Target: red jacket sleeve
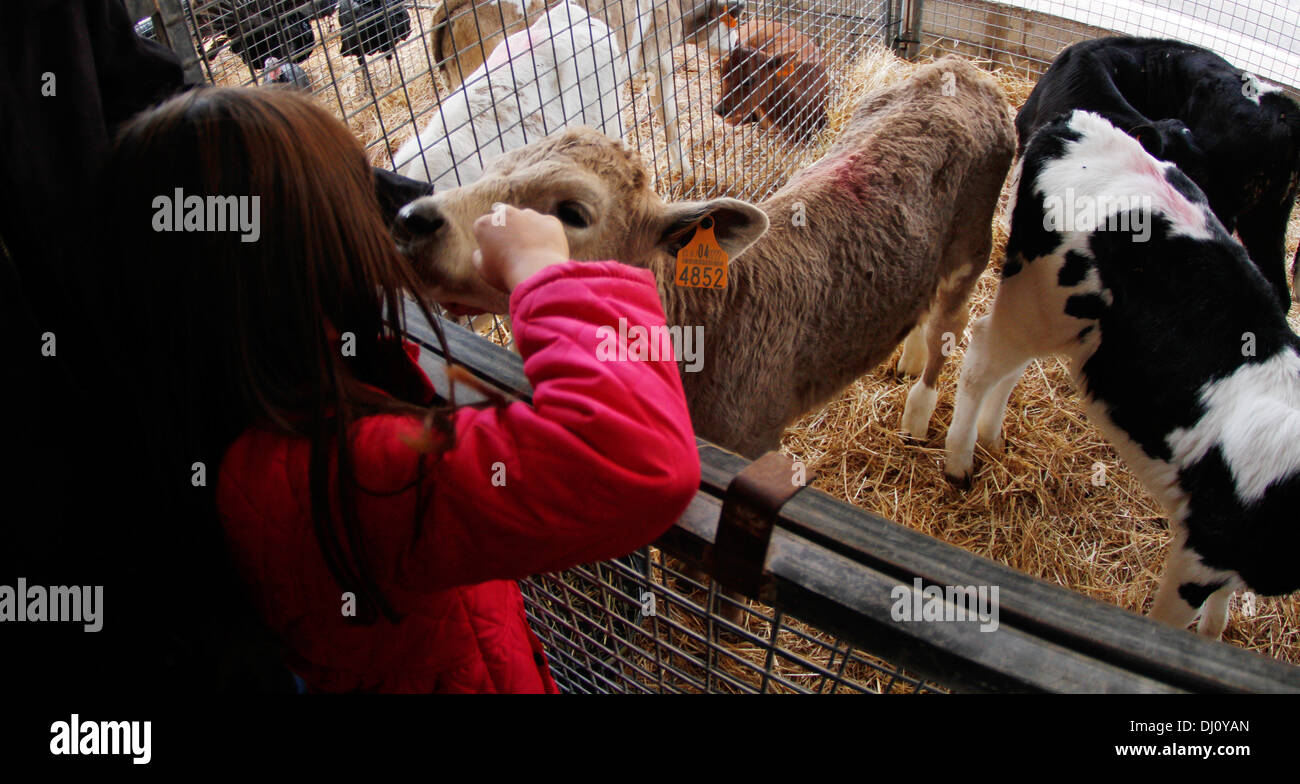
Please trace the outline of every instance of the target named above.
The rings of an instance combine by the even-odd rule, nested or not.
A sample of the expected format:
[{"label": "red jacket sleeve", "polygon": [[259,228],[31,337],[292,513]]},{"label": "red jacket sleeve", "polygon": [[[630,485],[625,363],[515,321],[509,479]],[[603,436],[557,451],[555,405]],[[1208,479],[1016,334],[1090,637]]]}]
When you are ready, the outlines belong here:
[{"label": "red jacket sleeve", "polygon": [[[409,546],[399,557],[398,580],[405,588],[431,590],[550,571],[623,555],[654,540],[675,522],[698,489],[700,474],[698,454],[676,362],[668,341],[662,341],[658,359],[623,359],[614,351],[622,317],[634,337],[634,327],[662,327],[666,322],[651,273],[612,262],[572,262],[542,271],[518,286],[510,299],[514,333],[534,393],[532,406],[518,401],[502,408],[460,410],[454,418],[458,444],[434,463],[420,467],[420,491],[429,499]],[[398,435],[401,428],[414,431],[413,422],[394,417],[385,437],[391,460],[416,466],[419,461]]]}]

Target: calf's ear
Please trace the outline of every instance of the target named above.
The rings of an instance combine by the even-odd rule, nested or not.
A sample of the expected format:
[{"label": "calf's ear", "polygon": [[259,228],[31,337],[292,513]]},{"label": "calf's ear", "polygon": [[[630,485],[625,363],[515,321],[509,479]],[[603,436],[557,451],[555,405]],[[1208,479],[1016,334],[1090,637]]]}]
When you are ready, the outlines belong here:
[{"label": "calf's ear", "polygon": [[386,224],[391,228],[395,222],[397,214],[403,206],[415,200],[433,193],[435,187],[426,182],[412,179],[375,166],[371,171],[377,199]]},{"label": "calf's ear", "polygon": [[721,70],[724,78],[740,78],[749,66],[760,62],[757,58],[762,56],[760,51],[742,44],[736,47],[723,57],[721,63]]},{"label": "calf's ear", "polygon": [[673,256],[693,237],[696,230],[705,218],[712,218],[715,238],[730,260],[734,259],[761,237],[768,230],[769,222],[767,215],[750,203],[730,198],[720,198],[707,201],[678,202],[665,205],[661,220],[658,247]]},{"label": "calf's ear", "polygon": [[688,38],[708,25],[717,14],[719,10],[717,0],[697,0],[685,8],[681,19],[682,31]]},{"label": "calf's ear", "polygon": [[1130,129],[1129,134],[1139,142],[1147,152],[1160,159],[1164,152],[1163,138],[1159,130],[1155,125],[1148,123],[1142,123]]},{"label": "calf's ear", "polygon": [[782,67],[789,61],[789,54],[778,52],[770,55],[760,53],[762,57],[761,66],[766,69],[779,72]]}]

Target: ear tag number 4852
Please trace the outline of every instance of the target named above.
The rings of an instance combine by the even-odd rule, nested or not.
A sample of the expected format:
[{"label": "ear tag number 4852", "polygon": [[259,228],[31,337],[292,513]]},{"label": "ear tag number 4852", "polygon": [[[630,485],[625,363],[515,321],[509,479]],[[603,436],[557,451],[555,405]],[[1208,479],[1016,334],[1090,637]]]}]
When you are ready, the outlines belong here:
[{"label": "ear tag number 4852", "polygon": [[677,253],[675,280],[677,286],[719,289],[725,288],[727,283],[728,257],[716,240],[714,233],[714,220],[710,217],[705,217],[698,226],[692,238]]}]

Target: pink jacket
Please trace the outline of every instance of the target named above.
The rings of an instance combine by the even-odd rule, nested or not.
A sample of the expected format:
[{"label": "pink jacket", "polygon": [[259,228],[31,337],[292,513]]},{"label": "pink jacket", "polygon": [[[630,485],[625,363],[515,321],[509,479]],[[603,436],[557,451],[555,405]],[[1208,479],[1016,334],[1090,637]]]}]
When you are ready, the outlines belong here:
[{"label": "pink jacket", "polygon": [[621,317],[631,326],[663,326],[665,319],[651,273],[612,262],[572,262],[542,271],[519,286],[511,297],[514,334],[535,392],[532,405],[517,402],[503,408],[461,409],[454,418],[458,444],[436,461],[417,453],[403,440],[421,431],[415,418],[377,415],[359,420],[350,431],[360,487],[357,500],[370,573],[404,618],[357,627],[344,622],[341,589],[328,569],[312,531],[308,474],[310,442],[261,428],[250,428],[230,447],[220,467],[218,505],[232,554],[266,621],[291,652],[290,665],[314,691],[527,692],[555,691],[540,644],[528,627],[516,579],[619,556],[652,542],[675,522],[699,487],[700,463],[675,361],[610,361],[599,348],[607,326],[617,335]]}]

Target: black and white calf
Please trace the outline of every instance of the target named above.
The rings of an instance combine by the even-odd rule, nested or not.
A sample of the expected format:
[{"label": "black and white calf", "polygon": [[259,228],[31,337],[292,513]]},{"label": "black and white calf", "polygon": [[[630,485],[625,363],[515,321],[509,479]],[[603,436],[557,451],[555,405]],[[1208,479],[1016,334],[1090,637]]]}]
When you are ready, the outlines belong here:
[{"label": "black and white calf", "polygon": [[1300,589],[1300,342],[1273,303],[1269,285],[1210,210],[1203,194],[1177,167],[1149,156],[1139,143],[1096,114],[1076,111],[1042,127],[1031,139],[1021,160],[1003,276],[991,313],[976,321],[960,377],[954,416],[946,443],[946,472],[959,483],[971,480],[975,442],[999,450],[1003,416],[1011,392],[1031,358],[1065,354],[1089,416],[1169,514],[1175,541],[1151,612],[1158,620],[1184,627],[1202,609],[1199,632],[1217,638],[1226,624],[1229,598],[1238,587],[1273,596]]},{"label": "black and white calf", "polygon": [[1064,50],[1040,79],[1016,118],[1021,151],[1033,132],[1060,115],[1079,108],[1097,113],[1139,140],[1151,155],[1178,165],[1206,194],[1212,209],[1229,232],[1236,232],[1257,266],[1271,284],[1284,311],[1290,307],[1284,246],[1286,227],[1296,197],[1300,172],[1300,106],[1276,88],[1262,83],[1209,50],[1176,41],[1125,37],[1108,37],[1078,43]]}]

